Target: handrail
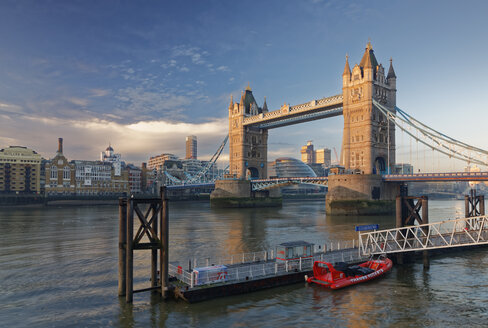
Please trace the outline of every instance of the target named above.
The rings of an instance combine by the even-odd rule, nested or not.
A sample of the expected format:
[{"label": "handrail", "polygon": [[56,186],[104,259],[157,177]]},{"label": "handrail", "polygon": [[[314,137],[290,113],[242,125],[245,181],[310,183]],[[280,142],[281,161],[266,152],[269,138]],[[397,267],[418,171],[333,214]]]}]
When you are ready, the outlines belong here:
[{"label": "handrail", "polygon": [[359,244],[360,252],[364,255],[405,252],[435,249],[488,244],[488,216],[474,217],[455,219],[413,226],[410,226],[370,232],[359,232]]}]

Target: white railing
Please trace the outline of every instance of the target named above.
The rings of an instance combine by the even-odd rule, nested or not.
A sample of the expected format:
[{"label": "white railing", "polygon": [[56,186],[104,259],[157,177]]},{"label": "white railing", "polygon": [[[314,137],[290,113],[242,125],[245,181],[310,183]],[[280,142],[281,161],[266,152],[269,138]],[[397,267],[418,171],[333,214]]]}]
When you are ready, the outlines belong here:
[{"label": "white railing", "polygon": [[359,241],[360,253],[364,255],[387,253],[393,253],[434,249],[468,246],[488,244],[488,216],[481,216],[477,217],[473,217],[449,220],[420,225],[369,232],[360,232],[359,237]]},{"label": "white railing", "polygon": [[[277,260],[273,258],[266,261],[249,261],[259,255],[263,255],[267,251],[251,253],[245,253],[234,258],[242,258],[244,262],[235,263],[225,263],[226,258],[216,264],[210,261],[208,265],[206,259],[202,266],[211,266],[216,266],[216,270],[210,270],[199,272],[185,270],[181,265],[169,264],[169,275],[175,277],[190,288],[220,283],[233,283],[243,281],[252,280],[295,272],[312,271],[314,261],[319,260],[332,263],[341,262],[355,262],[366,259],[358,252],[358,248],[347,247],[357,245],[355,240],[348,242],[332,242],[325,244],[315,244],[314,250],[316,254],[312,257],[303,257],[291,260]],[[220,270],[217,266],[225,266],[225,269]]]}]

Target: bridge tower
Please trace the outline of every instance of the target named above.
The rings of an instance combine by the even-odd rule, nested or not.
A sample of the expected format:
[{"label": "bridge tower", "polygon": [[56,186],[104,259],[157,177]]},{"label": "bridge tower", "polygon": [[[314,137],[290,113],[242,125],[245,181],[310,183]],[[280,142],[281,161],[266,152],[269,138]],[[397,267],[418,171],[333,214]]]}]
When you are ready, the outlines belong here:
[{"label": "bridge tower", "polygon": [[267,112],[266,98],[262,107],[258,107],[257,103],[252,93],[249,84],[243,92],[239,103],[234,103],[232,96],[229,107],[229,121],[230,173],[238,179],[255,178],[263,179],[267,177],[267,154],[268,130],[255,127],[247,127],[243,125],[245,117],[256,115]]},{"label": "bridge tower", "polygon": [[387,172],[395,163],[395,125],[386,118],[373,104],[374,99],[389,109],[395,112],[396,98],[396,76],[390,58],[390,66],[386,76],[383,65],[377,63],[371,43],[369,41],[360,63],[355,65],[351,71],[347,55],[343,76],[343,108],[344,126],[341,159],[341,163],[347,169],[366,174],[378,174]]}]

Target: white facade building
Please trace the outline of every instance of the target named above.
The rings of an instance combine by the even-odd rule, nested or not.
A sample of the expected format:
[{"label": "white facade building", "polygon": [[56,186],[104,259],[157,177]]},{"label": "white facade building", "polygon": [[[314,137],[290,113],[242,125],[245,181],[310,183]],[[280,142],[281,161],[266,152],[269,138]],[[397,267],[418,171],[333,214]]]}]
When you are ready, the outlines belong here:
[{"label": "white facade building", "polygon": [[103,153],[102,151],[101,154],[101,161],[103,162],[107,162],[111,163],[114,169],[114,176],[121,176],[122,169],[121,156],[120,154],[115,154],[113,149],[110,144]]}]

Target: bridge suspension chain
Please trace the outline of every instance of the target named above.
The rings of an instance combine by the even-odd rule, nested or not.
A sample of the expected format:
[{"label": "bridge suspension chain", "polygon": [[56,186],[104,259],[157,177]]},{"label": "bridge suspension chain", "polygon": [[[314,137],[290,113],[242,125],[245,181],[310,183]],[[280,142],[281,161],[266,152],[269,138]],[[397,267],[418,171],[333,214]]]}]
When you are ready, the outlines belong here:
[{"label": "bridge suspension chain", "polygon": [[373,99],[373,104],[387,117],[388,121],[392,121],[395,125],[412,138],[431,149],[448,156],[465,162],[488,166],[488,162],[484,159],[488,155],[488,151],[475,147],[450,137],[422,123],[397,107],[395,108],[396,113],[390,110]]},{"label": "bridge suspension chain", "polygon": [[188,180],[184,181],[185,184],[191,184],[199,181],[201,177],[205,176],[211,167],[213,167],[224,149],[230,135],[226,135],[226,136],[221,144],[217,150],[209,161],[204,168],[195,175],[195,176]]}]

